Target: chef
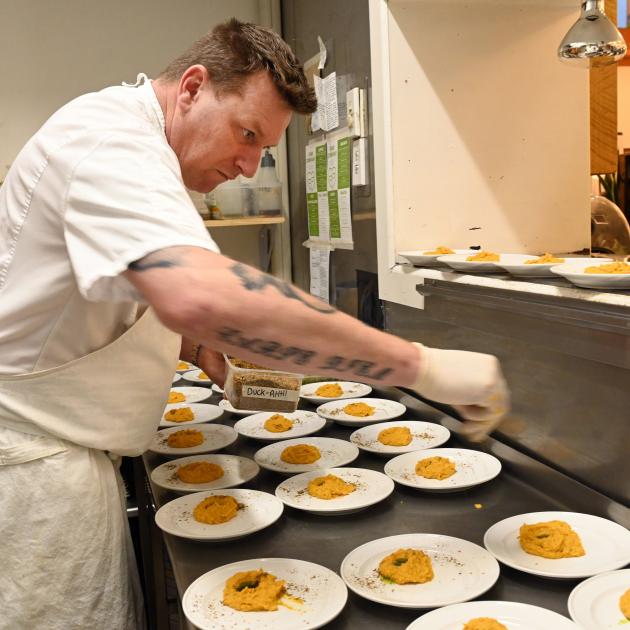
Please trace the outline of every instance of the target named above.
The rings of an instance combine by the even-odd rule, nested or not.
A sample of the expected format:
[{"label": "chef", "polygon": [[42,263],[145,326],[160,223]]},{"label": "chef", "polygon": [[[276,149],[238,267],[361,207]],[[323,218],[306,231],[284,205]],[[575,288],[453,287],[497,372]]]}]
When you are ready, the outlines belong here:
[{"label": "chef", "polygon": [[294,112],[313,113],[317,102],[291,49],[272,31],[232,19],[202,38],[151,82],[143,74],[135,85],[112,87],[76,98],[54,114],[18,154],[0,191],[0,539],[2,543],[2,571],[0,575],[0,628],[86,629],[133,630],[144,626],[143,609],[124,510],[124,493],[116,467],[120,456],[140,454],[148,447],[159,423],[178,358],[192,361],[220,380],[223,369],[221,351],[274,368],[411,388],[427,398],[455,405],[477,434],[489,430],[507,410],[507,393],[497,360],[489,355],[432,349],[377,331],[284,282],[220,255],[189,198],[186,187],[203,193],[240,174],[253,177],[263,148],[278,144]]}]

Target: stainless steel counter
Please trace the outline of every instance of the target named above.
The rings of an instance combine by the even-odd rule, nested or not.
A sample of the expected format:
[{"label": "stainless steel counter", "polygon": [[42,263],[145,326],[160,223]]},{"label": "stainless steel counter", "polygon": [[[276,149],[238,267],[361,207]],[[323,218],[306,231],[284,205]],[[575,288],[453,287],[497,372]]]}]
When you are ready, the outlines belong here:
[{"label": "stainless steel counter", "polygon": [[[484,533],[494,522],[519,513],[548,510],[582,511],[614,519],[626,526],[630,526],[630,510],[494,440],[489,440],[483,447],[503,460],[504,468],[500,476],[493,481],[464,492],[440,494],[425,493],[397,485],[395,491],[386,501],[352,515],[334,517],[316,516],[286,507],[283,516],[273,526],[247,537],[217,544],[194,542],[167,535],[164,540],[173,569],[180,598],[193,580],[213,568],[239,560],[262,557],[293,557],[318,563],[338,572],[342,560],[349,551],[368,541],[385,536],[413,532],[439,533],[462,538],[481,545]],[[495,586],[479,599],[507,600],[536,604],[568,616],[567,597],[577,582],[541,579],[501,566],[501,575]],[[331,630],[386,629],[403,629],[423,612],[375,604],[350,593],[348,603],[339,617],[325,627]],[[442,421],[449,428],[457,427],[458,422],[398,390],[387,389],[374,394],[400,400],[408,405],[409,412],[404,418]],[[275,488],[285,477],[262,469],[260,475],[245,486],[273,493]],[[264,443],[240,437],[226,452],[251,457]],[[387,459],[362,452],[352,465],[382,471]],[[330,423],[317,435],[346,439],[353,432],[351,428]],[[158,507],[179,495],[150,484],[154,503]],[[147,473],[166,459],[148,452],[143,458]],[[239,418],[227,415],[219,421],[231,426]],[[454,437],[445,446],[459,445]]]}]

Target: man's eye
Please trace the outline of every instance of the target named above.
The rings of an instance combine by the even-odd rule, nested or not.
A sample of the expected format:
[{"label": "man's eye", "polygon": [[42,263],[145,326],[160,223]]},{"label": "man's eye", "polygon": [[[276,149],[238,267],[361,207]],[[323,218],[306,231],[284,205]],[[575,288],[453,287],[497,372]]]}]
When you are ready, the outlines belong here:
[{"label": "man's eye", "polygon": [[247,139],[249,140],[253,140],[255,138],[255,134],[253,131],[244,128],[242,131],[243,136]]}]

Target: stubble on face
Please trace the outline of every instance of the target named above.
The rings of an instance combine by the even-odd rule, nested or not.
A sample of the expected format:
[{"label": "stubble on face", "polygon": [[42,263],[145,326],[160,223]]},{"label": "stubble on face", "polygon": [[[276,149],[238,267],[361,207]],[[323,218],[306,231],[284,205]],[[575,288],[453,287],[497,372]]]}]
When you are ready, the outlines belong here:
[{"label": "stubble on face", "polygon": [[[291,111],[265,71],[249,77],[239,93],[216,94],[209,79],[201,86],[190,107],[183,109],[173,119],[172,132],[169,141],[179,160],[184,182],[187,187],[198,192],[209,192],[220,184],[241,174],[252,176],[257,169],[263,148],[267,146],[275,146],[280,140],[291,119]],[[247,140],[245,131],[253,127],[256,132],[254,140]]]}]

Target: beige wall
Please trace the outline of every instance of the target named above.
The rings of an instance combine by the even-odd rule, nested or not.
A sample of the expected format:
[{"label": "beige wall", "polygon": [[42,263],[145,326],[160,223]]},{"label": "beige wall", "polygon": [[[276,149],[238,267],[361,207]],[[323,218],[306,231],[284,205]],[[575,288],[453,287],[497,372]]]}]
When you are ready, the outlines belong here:
[{"label": "beige wall", "polygon": [[564,67],[553,54],[559,40],[575,20],[576,8],[571,0],[529,3],[507,1],[481,2],[420,0],[413,3],[389,1],[389,61],[395,249],[408,250],[437,243],[455,248],[477,245],[496,251],[526,253],[575,251],[590,245],[588,110],[588,74]]},{"label": "beige wall", "polygon": [[[232,16],[270,26],[272,2],[264,0],[66,0],[0,0],[0,76],[2,80],[0,104],[0,181],[24,143],[57,108],[78,95],[124,81],[134,82],[138,71],[154,76],[172,59],[215,24]],[[256,264],[258,259],[258,231],[247,227],[236,231],[225,228],[216,236],[223,251],[230,256]]]}]

